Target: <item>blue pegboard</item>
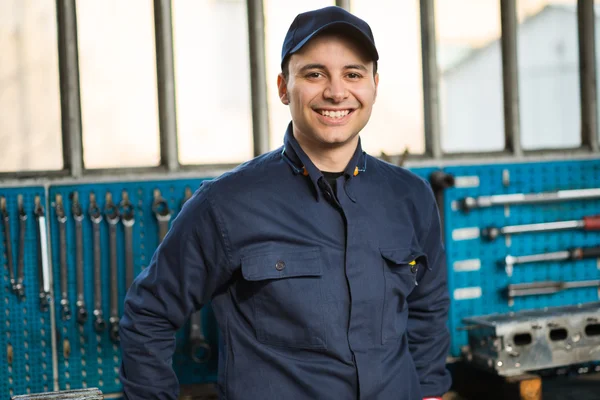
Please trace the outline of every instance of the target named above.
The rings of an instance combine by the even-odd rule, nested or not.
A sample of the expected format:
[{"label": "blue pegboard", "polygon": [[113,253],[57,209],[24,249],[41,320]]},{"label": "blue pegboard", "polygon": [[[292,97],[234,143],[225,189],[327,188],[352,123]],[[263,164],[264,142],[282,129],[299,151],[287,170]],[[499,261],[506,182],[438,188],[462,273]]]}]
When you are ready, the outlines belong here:
[{"label": "blue pegboard", "polygon": [[[54,270],[55,293],[60,294],[59,242],[58,225],[55,210],[56,195],[61,194],[68,217],[67,226],[68,250],[68,277],[69,299],[73,310],[76,299],[75,240],[75,225],[70,211],[72,193],[77,192],[86,217],[83,224],[84,253],[85,298],[89,316],[85,324],[80,327],[73,316],[68,322],[60,318],[59,295],[56,300],[57,330],[60,334],[58,345],[59,386],[61,390],[83,387],[99,387],[105,394],[120,392],[121,386],[118,375],[121,358],[119,346],[110,340],[108,329],[98,335],[94,330],[92,313],[94,293],[92,224],[87,213],[91,193],[95,194],[98,206],[104,211],[106,194],[110,193],[115,204],[121,203],[123,191],[128,193],[130,200],[135,208],[135,222],[133,227],[134,270],[136,275],[148,265],[159,242],[158,223],[152,210],[155,190],[159,190],[161,195],[167,202],[172,215],[171,222],[179,212],[186,193],[186,188],[193,192],[200,186],[202,179],[185,180],[130,182],[52,186],[49,190],[51,205],[51,226]],[[182,384],[212,382],[216,381],[217,367],[217,328],[211,308],[207,304],[202,313],[206,336],[214,350],[212,357],[207,363],[198,365],[193,362],[187,353],[187,326],[177,333],[177,345],[172,364]],[[110,290],[109,243],[108,225],[104,217],[101,226],[103,293],[103,313],[107,323],[110,313]],[[117,239],[120,315],[126,291],[125,281],[124,228],[120,222],[117,231]],[[71,349],[69,357],[65,357],[63,350],[63,338],[69,341]]]},{"label": "blue pegboard", "polygon": [[[0,337],[0,363],[3,367],[0,374],[0,392],[3,398],[13,395],[53,390],[52,346],[50,312],[41,312],[39,298],[38,259],[39,255],[37,241],[38,233],[34,210],[34,202],[37,195],[47,214],[45,192],[42,186],[9,189],[0,188],[0,196],[5,197],[10,218],[10,231],[13,253],[13,268],[16,276],[19,230],[18,207],[18,195],[22,196],[24,209],[27,215],[24,258],[24,275],[25,297],[20,301],[11,289],[7,264],[4,227],[0,227],[0,265],[2,265],[2,311],[0,319],[3,328]],[[8,362],[7,345],[12,345],[14,355],[12,363]]]},{"label": "blue pegboard", "polygon": [[[460,347],[467,344],[467,332],[457,330],[465,317],[590,302],[598,300],[598,291],[595,287],[569,290],[552,295],[517,297],[511,305],[501,291],[510,283],[523,283],[547,280],[583,280],[600,278],[600,271],[595,260],[582,260],[566,262],[534,263],[515,266],[512,275],[508,277],[502,262],[507,254],[518,256],[563,250],[575,247],[600,245],[600,233],[576,231],[546,232],[513,235],[509,238],[500,237],[491,243],[479,237],[465,240],[453,240],[453,232],[462,228],[484,228],[491,225],[498,227],[523,224],[569,220],[578,220],[587,215],[600,214],[600,200],[574,201],[532,205],[496,206],[488,208],[476,209],[466,212],[456,209],[457,201],[468,196],[476,197],[498,194],[551,192],[561,190],[597,187],[600,180],[600,160],[572,161],[454,167],[446,168],[445,172],[457,177],[477,177],[478,184],[470,187],[456,187],[447,189],[445,193],[445,233],[448,258],[448,284],[452,300],[449,323],[452,334],[452,355],[460,356]],[[480,260],[480,268],[456,272],[454,263],[466,260]],[[471,288],[480,288],[481,296]],[[460,299],[460,293],[465,294],[467,298]],[[507,183],[503,183],[503,177],[508,178]]]}]

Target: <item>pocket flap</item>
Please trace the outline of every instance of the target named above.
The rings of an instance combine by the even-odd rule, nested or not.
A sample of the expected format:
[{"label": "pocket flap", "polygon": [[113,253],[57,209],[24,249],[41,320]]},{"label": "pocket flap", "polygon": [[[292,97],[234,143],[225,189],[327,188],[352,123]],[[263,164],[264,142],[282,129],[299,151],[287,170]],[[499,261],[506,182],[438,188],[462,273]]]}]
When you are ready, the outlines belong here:
[{"label": "pocket flap", "polygon": [[395,264],[405,264],[414,265],[417,261],[418,258],[424,255],[419,249],[413,248],[380,248],[380,250],[382,257],[391,262]]},{"label": "pocket flap", "polygon": [[270,279],[275,279],[297,277],[322,276],[322,265],[319,248],[306,251],[274,252],[243,256],[241,262],[242,276],[249,281],[258,281]]}]

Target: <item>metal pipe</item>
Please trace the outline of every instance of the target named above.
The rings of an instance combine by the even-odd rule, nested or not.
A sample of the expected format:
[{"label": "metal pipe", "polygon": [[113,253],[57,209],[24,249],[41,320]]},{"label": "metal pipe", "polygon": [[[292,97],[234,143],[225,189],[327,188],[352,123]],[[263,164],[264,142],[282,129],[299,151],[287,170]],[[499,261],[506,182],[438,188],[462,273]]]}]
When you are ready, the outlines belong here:
[{"label": "metal pipe", "polygon": [[159,115],[160,137],[161,165],[165,166],[169,172],[176,171],[179,169],[178,153],[177,132],[176,98],[175,85],[173,40],[172,25],[171,0],[154,0],[155,34],[156,48],[157,80]]},{"label": "metal pipe", "polygon": [[269,116],[268,109],[269,107],[267,95],[265,35],[265,22],[263,4],[263,0],[247,0],[248,29],[249,35],[249,47],[251,86],[254,155],[257,156],[269,151]]},{"label": "metal pipe", "polygon": [[439,81],[437,59],[434,2],[434,0],[420,0],[421,37],[423,80],[424,129],[425,131],[425,145],[426,153],[431,155],[435,159],[440,159],[442,155],[440,128],[440,124]]},{"label": "metal pipe", "polygon": [[82,131],[78,52],[76,4],[74,0],[56,0],[57,23],[58,53],[61,106],[62,140],[63,168],[69,171],[71,176],[78,177],[82,176],[84,162],[83,161]]},{"label": "metal pipe", "polygon": [[517,37],[517,29],[516,0],[500,0],[501,14],[501,25],[502,33],[501,37],[502,59],[505,130],[505,148],[513,153],[515,156],[520,157],[523,153],[521,141],[519,105],[518,70]]},{"label": "metal pipe", "polygon": [[597,84],[596,75],[595,28],[594,0],[578,0],[578,24],[579,46],[580,85],[581,107],[581,140],[582,146],[589,149],[594,152],[599,152],[598,133]]},{"label": "metal pipe", "polygon": [[346,10],[351,11],[351,0],[336,0],[336,6],[343,8]]}]

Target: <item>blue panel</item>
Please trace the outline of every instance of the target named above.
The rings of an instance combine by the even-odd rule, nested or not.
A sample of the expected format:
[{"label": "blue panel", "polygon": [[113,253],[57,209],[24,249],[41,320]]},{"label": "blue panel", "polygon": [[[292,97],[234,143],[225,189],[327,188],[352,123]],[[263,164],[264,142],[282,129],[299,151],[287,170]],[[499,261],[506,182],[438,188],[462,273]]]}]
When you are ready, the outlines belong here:
[{"label": "blue panel", "polygon": [[[453,232],[460,228],[478,228],[569,220],[578,220],[587,215],[600,214],[600,200],[572,201],[531,205],[496,206],[468,211],[456,210],[456,202],[467,196],[477,197],[497,194],[550,192],[561,190],[597,187],[600,182],[600,160],[595,160],[500,165],[481,165],[445,168],[446,172],[458,177],[475,176],[479,179],[479,185],[474,187],[458,187],[447,189],[445,196],[445,231],[449,273],[448,281],[452,299],[449,324],[452,334],[452,354],[457,357],[460,353],[460,347],[467,344],[466,331],[458,331],[464,317],[521,310],[582,303],[598,300],[598,291],[595,287],[567,290],[556,294],[519,297],[511,305],[502,292],[509,283],[524,283],[547,280],[577,280],[600,279],[600,273],[595,260],[586,260],[524,264],[515,266],[512,276],[507,275],[503,261],[507,254],[517,256],[565,250],[574,247],[600,245],[600,233],[577,231],[544,232],[513,235],[509,238],[501,237],[491,242],[477,238],[466,240],[452,240]],[[474,259],[481,261],[480,270],[454,271],[455,262]],[[481,288],[481,297],[460,299],[456,290],[466,288]],[[509,185],[503,185],[503,174],[509,173]]]},{"label": "blue panel", "polygon": [[[187,187],[193,192],[199,187],[201,179],[190,180],[134,182],[52,186],[49,191],[52,210],[50,224],[52,235],[52,242],[56,299],[57,331],[62,335],[58,342],[59,386],[61,390],[85,387],[99,387],[105,394],[121,391],[118,375],[120,363],[120,350],[117,344],[112,342],[107,329],[99,334],[95,332],[93,324],[94,275],[92,223],[87,213],[91,193],[95,194],[98,206],[104,211],[107,192],[112,195],[113,203],[121,203],[123,191],[127,192],[135,208],[135,222],[133,226],[133,247],[135,276],[148,265],[159,242],[158,223],[152,209],[156,188],[168,204],[173,220],[180,211]],[[83,225],[85,296],[89,319],[80,327],[74,317],[64,322],[60,317],[60,303],[59,232],[54,206],[57,193],[62,195],[67,217],[68,281],[69,299],[73,310],[76,299],[75,240],[75,227],[71,212],[71,200],[73,192],[77,192],[86,217]],[[187,354],[187,326],[177,333],[177,346],[173,361],[175,370],[182,384],[191,383],[215,382],[217,370],[217,327],[209,305],[202,311],[205,334],[214,350],[208,363],[196,365]],[[109,237],[108,224],[104,218],[101,224],[102,268],[103,285],[102,289],[103,312],[107,325],[110,312],[110,292]],[[120,315],[126,291],[125,282],[125,257],[123,224],[119,222],[117,230],[118,271],[119,275],[118,287]],[[68,339],[70,346],[70,354],[64,354],[63,339]]]},{"label": "blue panel", "polygon": [[[0,393],[14,395],[52,390],[53,386],[51,327],[49,311],[41,312],[40,307],[39,295],[40,281],[38,277],[38,231],[35,217],[33,213],[36,195],[45,209],[44,187],[27,187],[11,189],[0,188],[0,196],[5,198],[10,221],[10,234],[13,252],[13,268],[16,277],[19,240],[18,195],[22,196],[24,209],[27,215],[24,256],[24,277],[25,297],[20,301],[11,289],[7,262],[4,226],[0,227],[0,265],[2,265],[2,288],[0,322],[3,331],[0,337],[0,364],[2,368],[0,375]],[[13,361],[9,363],[7,349],[9,345],[13,348]]]}]

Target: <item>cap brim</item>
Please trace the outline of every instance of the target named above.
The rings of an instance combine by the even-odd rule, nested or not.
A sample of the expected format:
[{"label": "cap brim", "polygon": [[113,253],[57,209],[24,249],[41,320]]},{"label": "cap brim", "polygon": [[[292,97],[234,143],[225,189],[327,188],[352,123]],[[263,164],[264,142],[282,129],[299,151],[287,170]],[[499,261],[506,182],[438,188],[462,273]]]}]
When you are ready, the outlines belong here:
[{"label": "cap brim", "polygon": [[324,31],[336,28],[342,28],[346,33],[350,33],[365,45],[367,51],[372,58],[373,61],[377,61],[379,57],[377,50],[373,42],[357,27],[349,22],[341,21],[336,21],[325,25],[316,30],[299,42],[294,48],[289,51],[288,56],[292,55],[298,51],[315,36]]}]

